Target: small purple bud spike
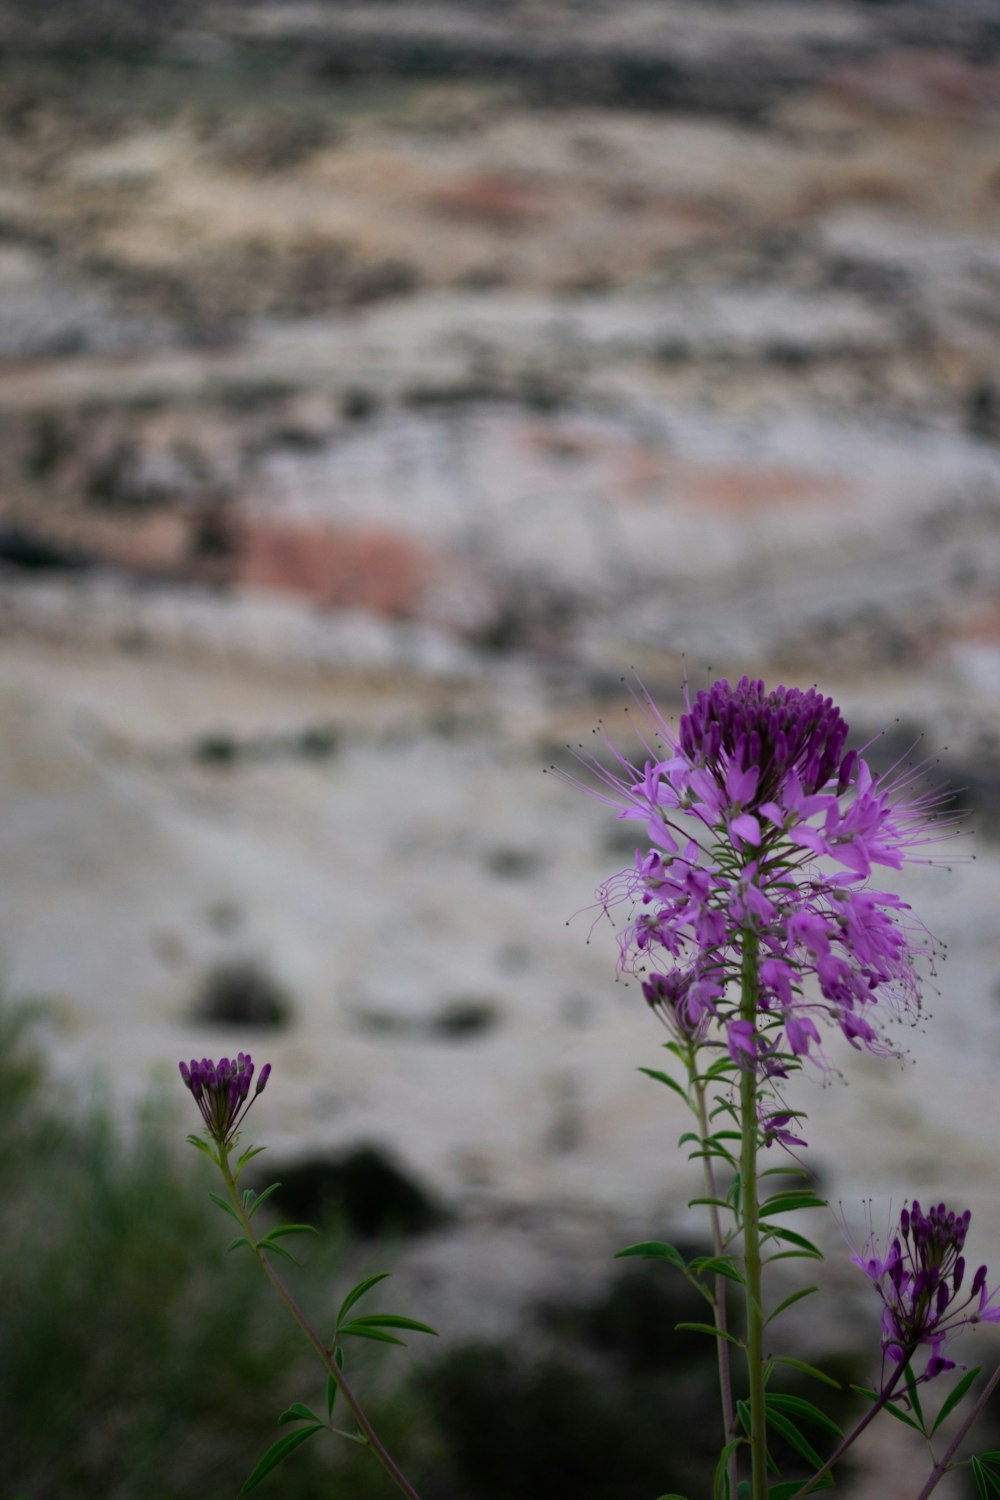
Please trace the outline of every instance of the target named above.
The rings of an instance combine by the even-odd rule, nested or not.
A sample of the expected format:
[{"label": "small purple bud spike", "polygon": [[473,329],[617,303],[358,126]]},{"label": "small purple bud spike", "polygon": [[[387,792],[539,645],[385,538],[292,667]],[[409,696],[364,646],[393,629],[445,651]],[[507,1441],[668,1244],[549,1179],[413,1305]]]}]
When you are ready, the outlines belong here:
[{"label": "small purple bud spike", "polygon": [[263,1066],[254,1094],[248,1098],[254,1067],[250,1054],[240,1052],[235,1061],[223,1057],[217,1065],[207,1058],[179,1064],[182,1080],[195,1099],[210,1137],[224,1150],[231,1146],[241,1123],[254,1099],[263,1089],[271,1070],[270,1063]]}]

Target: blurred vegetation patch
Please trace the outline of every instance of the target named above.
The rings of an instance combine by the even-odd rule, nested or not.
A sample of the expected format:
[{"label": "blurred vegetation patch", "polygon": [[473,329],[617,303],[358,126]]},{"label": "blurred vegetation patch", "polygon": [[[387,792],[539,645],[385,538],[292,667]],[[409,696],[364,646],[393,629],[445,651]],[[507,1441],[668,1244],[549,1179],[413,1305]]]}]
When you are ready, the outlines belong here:
[{"label": "blurred vegetation patch", "polygon": [[[252,1261],[225,1257],[226,1228],[208,1200],[212,1169],[200,1157],[174,1149],[163,1109],[147,1108],[126,1139],[99,1108],[73,1118],[45,1073],[35,1041],[35,1018],[25,1008],[0,1008],[0,1190],[5,1204],[0,1249],[0,1430],[3,1434],[3,1493],[48,1500],[133,1500],[152,1495],[158,1500],[230,1500],[262,1449],[261,1434],[287,1399],[302,1398],[315,1378],[305,1344]],[[282,1492],[290,1500],[318,1500],[331,1494],[333,1456],[319,1446],[301,1457]],[[327,1284],[336,1268],[320,1243],[311,1274]]]}]

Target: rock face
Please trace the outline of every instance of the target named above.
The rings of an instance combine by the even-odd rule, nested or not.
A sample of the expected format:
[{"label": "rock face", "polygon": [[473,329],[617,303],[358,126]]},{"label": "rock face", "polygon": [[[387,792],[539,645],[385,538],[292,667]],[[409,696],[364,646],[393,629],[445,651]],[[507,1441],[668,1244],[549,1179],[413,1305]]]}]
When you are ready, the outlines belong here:
[{"label": "rock face", "polygon": [[[402,1153],[437,1194],[468,1217],[516,1204],[633,1216],[643,1232],[676,1198],[670,1107],[632,1080],[659,1040],[613,976],[613,942],[562,923],[627,858],[599,811],[540,777],[556,746],[620,708],[629,666],[676,704],[682,670],[815,680],[839,697],[862,740],[896,717],[901,750],[922,732],[989,812],[998,782],[1000,499],[998,45],[994,7],[980,3],[454,6],[212,5],[170,7],[47,5],[44,25],[24,28],[25,6],[0,3],[0,589],[2,753],[0,944],[11,985],[58,1001],[57,1055],[68,1072],[114,1053],[141,1091],[152,1067],[240,1039],[192,1018],[194,1001],[218,966],[253,966],[289,996],[287,1027],[274,1035],[269,1127],[292,1154],[371,1142]],[[936,1023],[916,1042],[936,1080],[860,1066],[851,1096],[827,1089],[816,1103],[839,1144],[822,1161],[835,1191],[959,1192],[993,1223],[987,1152],[996,1028],[991,910],[999,870],[988,844],[978,865],[908,881],[930,925],[954,941]],[[878,1181],[871,1180],[867,1108],[881,1111]],[[943,1180],[945,1146],[962,1181]]]}]

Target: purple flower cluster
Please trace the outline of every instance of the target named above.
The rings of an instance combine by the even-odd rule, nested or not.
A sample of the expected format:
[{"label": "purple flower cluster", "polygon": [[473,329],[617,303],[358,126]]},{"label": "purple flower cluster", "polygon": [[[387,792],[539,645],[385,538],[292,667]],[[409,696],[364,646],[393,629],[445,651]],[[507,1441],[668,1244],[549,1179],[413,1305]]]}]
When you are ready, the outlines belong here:
[{"label": "purple flower cluster", "polygon": [[209,1059],[191,1060],[190,1065],[180,1061],[179,1068],[183,1081],[194,1097],[212,1139],[221,1147],[229,1147],[252,1102],[265,1086],[271,1070],[271,1064],[265,1064],[260,1073],[253,1095],[249,1093],[255,1067],[249,1054],[240,1052],[234,1061],[224,1057],[216,1064]]},{"label": "purple flower cluster", "polygon": [[[620,937],[622,969],[643,976],[645,997],[681,1035],[696,1036],[712,1021],[720,1022],[730,1055],[742,1064],[760,1063],[770,1052],[821,1058],[819,1022],[832,1019],[853,1046],[892,1054],[883,1029],[886,1016],[914,1014],[920,1005],[914,959],[930,951],[928,938],[899,897],[870,885],[873,866],[898,869],[922,847],[946,835],[953,819],[939,815],[942,794],[917,790],[919,767],[876,778],[858,751],[845,748],[849,728],[837,707],[815,689],[766,688],[745,676],[734,686],[722,679],[689,701],[675,736],[649,697],[643,693],[646,759],[640,767],[610,745],[611,764],[597,755],[580,757],[607,789],[596,794],[624,819],[640,823],[647,842],[637,850],[634,867],[612,878],[599,892],[604,910],[628,902],[632,914]],[[727,989],[741,972],[744,949],[751,938],[756,968],[757,1024],[740,1017]]]},{"label": "purple flower cluster", "polygon": [[941,1353],[947,1341],[965,1327],[982,1322],[1000,1323],[1000,1306],[993,1306],[1000,1289],[987,1293],[985,1264],[975,1272],[965,1297],[960,1297],[967,1269],[963,1251],[971,1216],[968,1210],[961,1214],[949,1212],[943,1202],[923,1213],[915,1200],[910,1209],[903,1209],[897,1229],[883,1257],[871,1229],[863,1252],[851,1258],[872,1281],[882,1301],[882,1352],[898,1365],[907,1363],[922,1344],[930,1347],[930,1357],[922,1378],[928,1380],[955,1365]]}]

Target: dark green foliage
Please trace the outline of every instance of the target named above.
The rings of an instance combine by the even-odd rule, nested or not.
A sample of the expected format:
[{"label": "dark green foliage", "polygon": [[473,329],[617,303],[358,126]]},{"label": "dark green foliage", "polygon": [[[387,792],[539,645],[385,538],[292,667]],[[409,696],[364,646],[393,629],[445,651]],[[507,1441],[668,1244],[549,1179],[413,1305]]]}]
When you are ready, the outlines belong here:
[{"label": "dark green foliage", "polygon": [[[314,1376],[317,1393],[323,1386],[300,1336],[249,1257],[225,1257],[226,1227],[206,1197],[214,1175],[210,1163],[190,1152],[168,1152],[164,1124],[151,1112],[138,1122],[128,1145],[100,1111],[76,1121],[61,1119],[48,1105],[42,1070],[30,1047],[25,1015],[0,1012],[0,1188],[5,1202],[0,1243],[0,1431],[3,1437],[3,1492],[55,1500],[146,1500],[184,1500],[196,1493],[205,1500],[229,1500],[260,1452],[260,1434],[285,1394]],[[330,1494],[332,1442],[296,1459],[295,1487],[283,1492],[300,1500]]]}]

